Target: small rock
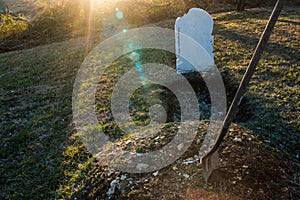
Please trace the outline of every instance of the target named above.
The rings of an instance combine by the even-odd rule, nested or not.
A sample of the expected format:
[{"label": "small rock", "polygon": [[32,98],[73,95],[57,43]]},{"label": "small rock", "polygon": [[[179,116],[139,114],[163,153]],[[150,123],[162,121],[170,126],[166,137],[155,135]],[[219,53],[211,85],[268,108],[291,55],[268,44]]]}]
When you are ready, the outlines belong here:
[{"label": "small rock", "polygon": [[243,137],[244,136],[248,136],[248,133],[246,132],[242,132]]},{"label": "small rock", "polygon": [[183,177],[187,178],[191,177],[187,174],[183,174]]},{"label": "small rock", "polygon": [[175,166],[172,167],[172,169],[175,171],[179,169]]},{"label": "small rock", "polygon": [[122,181],[126,179],[127,178],[126,175],[121,175],[121,178],[120,178]]},{"label": "small rock", "polygon": [[156,176],[154,177],[158,176],[159,172],[160,171],[157,171],[153,173],[153,176]]},{"label": "small rock", "polygon": [[128,142],[127,140],[125,144],[127,145],[131,145],[132,143],[131,139],[130,141],[129,139]]},{"label": "small rock", "polygon": [[119,181],[117,180],[113,180],[110,184],[111,187],[109,189],[106,194],[107,194],[108,198],[109,199],[110,199],[112,194],[114,194],[117,187],[118,187]]},{"label": "small rock", "polygon": [[233,140],[233,141],[238,142],[242,142],[242,139],[237,137],[236,136]]},{"label": "small rock", "polygon": [[201,159],[198,158],[188,158],[187,160],[182,163],[186,165],[195,163]]}]

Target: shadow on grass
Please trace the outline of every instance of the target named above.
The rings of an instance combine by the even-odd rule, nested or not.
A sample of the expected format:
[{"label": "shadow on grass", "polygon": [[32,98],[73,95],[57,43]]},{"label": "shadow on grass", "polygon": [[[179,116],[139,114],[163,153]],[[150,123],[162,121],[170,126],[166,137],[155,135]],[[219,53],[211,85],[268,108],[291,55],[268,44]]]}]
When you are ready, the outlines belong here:
[{"label": "shadow on grass", "polygon": [[0,165],[1,182],[0,195],[2,199],[26,199],[39,198],[43,199],[55,197],[55,191],[64,179],[64,170],[59,167],[66,161],[63,154],[67,147],[75,142],[69,139],[73,132],[71,110],[72,100],[73,81],[79,67],[84,57],[84,42],[73,41],[68,42],[52,44],[51,49],[47,46],[42,46],[35,49],[9,53],[0,55],[1,77],[0,76],[1,94],[0,101],[1,117],[0,130],[1,128]]},{"label": "shadow on grass", "polygon": [[[265,51],[266,52],[273,55],[275,54],[280,57],[281,57],[286,60],[289,60],[290,65],[291,64],[298,64],[299,60],[298,56],[300,53],[299,49],[286,46],[277,42],[269,42],[267,47]],[[258,44],[259,40],[259,39],[248,36],[240,33],[234,30],[227,29],[225,26],[216,23],[215,28],[217,34],[221,35],[226,38],[234,42],[238,42],[244,45],[248,45],[249,46],[254,47]],[[258,38],[261,35],[257,35]],[[239,57],[240,60],[243,57]],[[296,42],[298,41],[293,41]]]},{"label": "shadow on grass", "polygon": [[[58,196],[62,198],[70,198],[79,197],[84,198],[105,197],[110,184],[106,178],[114,179],[116,174],[109,175],[106,168],[100,167],[82,145],[72,125],[72,96],[73,84],[77,71],[83,60],[85,52],[84,43],[73,42],[67,43],[63,42],[51,46],[10,53],[0,55],[0,74],[1,95],[0,100],[1,118],[0,127],[1,131],[0,172],[1,179],[0,198],[7,199],[54,198]],[[253,116],[239,123],[262,136],[266,144],[283,151],[287,151],[286,155],[295,154],[299,149],[299,129],[292,127],[281,115],[285,109],[283,105],[277,106],[277,98],[265,99],[262,94],[272,92],[261,85],[257,85],[257,90],[247,95],[247,99],[251,105],[255,105],[255,109],[251,111]],[[299,50],[276,43],[270,43],[276,46],[276,50],[267,49],[267,53],[274,54],[281,59],[285,59],[299,68],[297,58]],[[219,32],[230,42],[238,41],[254,47],[258,40],[240,34],[233,30],[229,30],[219,25],[215,25]],[[239,81],[231,71],[227,74],[235,83],[234,89]],[[238,57],[232,57],[238,61],[245,59],[242,54]],[[291,78],[287,77],[289,82],[294,82]],[[241,113],[244,117],[248,113]],[[298,108],[293,112],[297,114]],[[287,58],[292,55],[292,60]],[[280,78],[277,82],[283,81]],[[261,76],[264,72],[259,72]],[[292,104],[297,102],[287,102]]]},{"label": "shadow on grass", "polygon": [[[255,117],[249,121],[241,124],[262,136],[268,145],[281,150],[286,151],[293,161],[299,155],[300,147],[300,135],[299,125],[297,121],[297,97],[295,96],[298,92],[297,85],[300,81],[297,77],[300,73],[297,69],[300,61],[298,56],[300,53],[299,49],[291,47],[294,42],[295,46],[297,42],[290,34],[290,38],[284,42],[279,42],[277,38],[283,31],[278,24],[279,31],[275,28],[271,41],[268,45],[257,69],[254,75],[251,88],[255,88],[255,92],[250,89],[247,95],[251,103],[256,105],[254,111]],[[220,57],[216,56],[216,64],[220,58],[222,66],[226,66],[224,70],[232,70],[235,66],[227,66],[233,59],[239,66],[239,62],[245,64],[245,59],[250,59],[259,40],[250,36],[247,32],[242,33],[243,29],[242,25],[238,30],[228,28],[217,22],[224,20],[227,22],[232,22],[237,23],[246,19],[260,19],[264,16],[266,20],[269,13],[265,10],[257,12],[249,11],[222,16],[217,18],[215,28],[215,32],[218,38],[220,36],[230,43],[234,43],[241,48],[227,54],[228,59],[224,59]],[[246,66],[235,71],[239,73],[239,75],[231,73],[234,76],[241,78]],[[283,99],[290,99],[289,104],[294,105],[287,110],[283,102],[282,104]],[[290,122],[285,115],[292,115],[288,112],[294,113],[293,122]],[[285,84],[294,88],[287,93],[283,85]],[[295,24],[295,22],[290,20],[280,20],[278,21],[290,24]],[[262,98],[266,92],[276,98]],[[265,25],[257,24],[260,27]],[[252,49],[247,51],[245,48]],[[274,91],[277,91],[275,97]],[[260,34],[256,36],[261,37]],[[283,30],[287,32],[289,30]]]}]

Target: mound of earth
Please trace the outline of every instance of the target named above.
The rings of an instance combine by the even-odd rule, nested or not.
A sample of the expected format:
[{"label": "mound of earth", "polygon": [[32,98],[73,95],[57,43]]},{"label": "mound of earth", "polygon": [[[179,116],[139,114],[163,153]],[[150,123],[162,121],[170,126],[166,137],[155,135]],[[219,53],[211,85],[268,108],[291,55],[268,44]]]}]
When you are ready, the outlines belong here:
[{"label": "mound of earth", "polygon": [[[80,191],[77,195],[83,198],[84,194],[92,195],[91,191],[98,190],[92,197],[98,199],[108,198],[109,199],[184,199],[223,199],[289,199],[289,195],[291,183],[288,180],[291,172],[286,165],[287,161],[284,158],[280,159],[272,152],[264,147],[263,143],[250,131],[233,123],[222,145],[219,150],[220,158],[219,168],[215,170],[206,184],[202,168],[199,162],[198,156],[198,152],[209,124],[203,120],[200,124],[197,135],[189,148],[180,158],[170,165],[158,171],[148,173],[132,174],[114,171],[106,166],[100,161],[93,164],[94,172],[88,174],[99,174],[94,171],[101,171],[101,183],[106,185],[100,188],[98,184],[87,183],[84,187],[89,189]],[[116,141],[117,146],[135,153],[143,153],[158,149],[170,142],[176,133],[180,124],[178,123],[169,123],[158,133],[152,135],[151,130],[148,131],[149,137],[127,137],[124,139]]]}]

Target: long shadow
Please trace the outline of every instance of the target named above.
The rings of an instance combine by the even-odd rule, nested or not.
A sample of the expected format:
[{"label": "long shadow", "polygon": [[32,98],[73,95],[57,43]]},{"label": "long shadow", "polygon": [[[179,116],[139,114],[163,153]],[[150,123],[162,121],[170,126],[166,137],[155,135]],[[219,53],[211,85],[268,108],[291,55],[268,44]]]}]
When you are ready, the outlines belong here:
[{"label": "long shadow", "polygon": [[88,155],[80,153],[77,158],[76,153],[71,153],[74,157],[67,157],[64,154],[68,146],[72,146],[76,141],[69,138],[74,133],[74,129],[72,125],[72,97],[73,83],[80,65],[84,57],[85,51],[81,44],[74,44],[71,42],[66,42],[62,44],[54,44],[51,46],[42,46],[32,50],[3,54],[0,55],[0,86],[1,90],[0,103],[1,116],[0,119],[0,127],[1,131],[0,138],[0,199],[50,199],[55,198],[55,192],[63,182],[65,178],[64,170],[63,166],[71,168],[75,167],[80,163],[87,159]]},{"label": "long shadow", "polygon": [[[240,12],[234,11],[227,14],[221,15],[214,19],[215,22],[220,21],[227,20],[225,21],[238,20],[246,20],[250,18],[255,19],[259,19],[259,20],[263,19],[268,20],[272,11],[272,7],[268,7],[264,8],[265,7],[262,7],[258,9],[247,9],[244,11]],[[288,16],[292,14],[293,15],[297,16],[299,15],[299,11],[294,10],[293,8],[289,6],[285,6],[282,12],[281,16]],[[283,20],[283,22],[288,22],[291,20]],[[296,21],[295,25],[299,24]],[[279,17],[279,21],[281,20]],[[294,23],[294,21],[291,22]]]},{"label": "long shadow", "polygon": [[[0,126],[1,130],[0,177],[0,198],[17,199],[35,198],[46,199],[55,197],[55,192],[60,186],[67,182],[68,176],[65,171],[75,171],[88,160],[89,156],[83,148],[77,148],[80,144],[73,135],[72,116],[72,94],[73,84],[76,73],[84,57],[84,49],[73,51],[69,51],[60,46],[57,50],[44,49],[44,55],[40,49],[27,51],[24,55],[18,54],[7,54],[6,62],[2,56],[0,60],[0,81],[1,95],[0,99],[1,119]],[[276,106],[276,99],[268,100],[258,95],[252,94],[246,96],[250,104],[255,105],[251,112],[251,117],[237,122],[261,135],[268,145],[294,155],[300,150],[299,145],[300,137],[299,130],[293,127],[282,118],[276,107],[269,108],[265,104],[266,100]],[[101,179],[103,175],[89,166],[81,171],[73,185],[74,189],[84,179],[91,188],[80,188],[77,192],[85,193],[80,197],[88,197],[93,190],[96,199],[100,194],[104,195],[101,186],[106,192],[110,184]],[[299,50],[275,43],[271,43],[276,49],[267,48],[267,52],[281,57],[284,53],[283,58],[294,64],[299,64]],[[245,36],[217,24],[218,33],[230,40],[253,46],[257,43],[257,39]],[[295,55],[290,55],[290,51],[295,51]],[[89,176],[94,179],[85,180]],[[65,189],[72,190],[67,185]],[[293,56],[292,60],[287,58]],[[233,81],[238,83],[239,79]],[[231,91],[236,90],[236,86]],[[49,64],[54,61],[53,65]],[[63,60],[55,60],[59,58]],[[64,152],[68,149],[68,153]]]},{"label": "long shadow", "polygon": [[300,22],[298,21],[288,20],[280,19],[277,21],[291,24],[298,26],[300,25]]},{"label": "long shadow", "polygon": [[[261,135],[264,139],[274,147],[281,149],[295,156],[299,154],[300,138],[299,130],[288,123],[280,116],[280,110],[284,110],[286,109],[282,106],[278,108],[273,107],[271,111],[269,108],[263,106],[261,107],[256,107],[256,109],[264,110],[266,112],[259,112],[262,116],[257,116],[248,122],[243,124]],[[271,57],[275,55],[275,56],[280,58],[280,60],[285,61],[290,66],[298,66],[300,62],[300,58],[299,57],[300,53],[299,49],[290,47],[274,42],[269,42],[268,46],[265,53]],[[215,28],[215,33],[233,42],[242,44],[254,48],[259,40],[257,39],[227,28],[223,25],[216,23]],[[278,82],[275,77],[283,74],[273,72],[267,69],[257,73],[264,79],[272,80]],[[267,102],[273,105],[278,105],[277,99],[267,100],[258,95],[253,95],[249,97],[253,102],[257,102],[262,105]],[[234,20],[242,20],[248,18],[257,18],[257,15],[249,11],[245,13],[237,13],[229,17]],[[288,85],[293,86],[297,85],[297,78],[283,81]],[[235,60],[241,60],[246,59],[240,55],[236,55]],[[298,73],[292,67],[286,70],[291,70],[291,73]],[[272,62],[272,58],[266,57],[265,60]],[[229,20],[228,15],[223,18]],[[217,21],[223,19],[218,17]],[[291,23],[289,20],[283,22]],[[261,125],[260,120],[264,122]],[[273,125],[276,124],[276,127]]]},{"label": "long shadow", "polygon": [[257,19],[268,19],[269,15],[270,15],[270,11],[266,9],[262,9],[255,11],[251,10],[247,10],[240,12],[235,11],[230,13],[219,16],[215,19],[214,20],[215,22],[220,21],[227,20],[225,21],[238,20],[245,20],[250,18]]},{"label": "long shadow", "polygon": [[[280,57],[281,57],[286,60],[289,60],[290,65],[291,64],[298,64],[299,62],[299,57],[300,53],[299,49],[286,46],[285,45],[273,42],[269,42],[267,47],[265,51],[270,54],[275,54]],[[238,42],[251,46],[255,47],[255,46],[259,41],[259,39],[247,36],[239,33],[233,30],[228,29],[224,26],[216,23],[215,28],[215,32],[220,35],[234,42],[238,41]],[[260,37],[260,35],[257,36]]]},{"label": "long shadow", "polygon": [[[256,134],[260,135],[265,142],[271,147],[283,151],[287,151],[289,155],[294,153],[294,150],[298,147],[296,142],[299,138],[297,134],[297,130],[292,127],[282,120],[278,112],[265,106],[264,103],[267,100],[254,94],[248,94],[242,102],[240,111],[235,122],[242,126],[246,127],[251,130]],[[80,169],[80,176],[76,178],[76,184],[85,186],[82,187],[72,194],[71,198],[88,198],[88,195],[105,198],[105,193],[102,191],[108,191],[109,185],[105,179],[108,175],[104,173],[103,170],[97,166],[90,166]],[[224,72],[223,75],[225,82],[229,102],[232,101],[233,95],[235,94],[239,81],[232,76],[231,72]],[[202,91],[201,85],[205,87],[205,83],[197,78],[192,86],[199,87]],[[77,155],[75,159],[71,157],[67,158],[76,164],[85,159],[76,158],[81,156]],[[253,169],[253,173],[264,173],[265,169],[261,169],[259,165],[258,169]],[[256,181],[266,183],[263,178],[259,177]],[[283,142],[282,138],[287,138],[287,133],[291,135],[290,137]],[[270,161],[265,161],[266,165],[270,165]],[[269,180],[275,180],[275,177],[270,177]],[[115,195],[120,195],[119,190]],[[259,114],[256,109],[260,109]],[[111,176],[115,178],[115,173]],[[142,178],[143,174],[140,175]]]}]

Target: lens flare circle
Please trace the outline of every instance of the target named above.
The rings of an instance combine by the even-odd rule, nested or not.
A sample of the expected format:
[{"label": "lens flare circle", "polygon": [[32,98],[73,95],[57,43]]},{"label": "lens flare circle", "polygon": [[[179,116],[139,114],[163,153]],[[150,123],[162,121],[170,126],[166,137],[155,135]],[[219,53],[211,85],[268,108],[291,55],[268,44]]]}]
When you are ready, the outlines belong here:
[{"label": "lens flare circle", "polygon": [[[167,51],[175,54],[174,43],[174,31],[169,29],[153,27],[144,27],[123,32],[107,39],[99,44],[85,59],[80,68],[76,77],[73,89],[72,104],[73,118],[76,128],[80,134],[80,138],[90,153],[97,157],[100,161],[104,162],[110,166],[122,171],[132,173],[143,173],[155,171],[169,165],[175,161],[188,149],[197,133],[199,122],[199,110],[197,97],[192,88],[185,78],[170,67],[156,63],[150,63],[142,64],[139,60],[135,67],[120,78],[113,92],[111,100],[111,107],[114,118],[119,127],[123,129],[126,133],[141,131],[141,127],[133,126],[128,126],[128,124],[133,124],[129,112],[129,105],[130,95],[139,87],[147,83],[155,83],[164,86],[174,93],[180,103],[181,109],[181,115],[182,122],[177,134],[169,143],[159,150],[141,154],[137,154],[126,151],[109,140],[99,125],[96,113],[95,95],[99,80],[110,65],[121,56],[134,52],[139,52],[144,49],[155,49]],[[219,72],[215,66],[211,66],[210,71],[201,73],[204,80],[210,93],[212,108],[209,128],[201,148],[203,153],[212,146],[218,136],[219,131],[226,112],[226,98],[224,85]],[[161,106],[154,105],[150,110],[151,123],[142,130],[152,127],[157,127],[165,122],[165,111]],[[179,33],[182,37],[186,37],[194,48],[199,52],[201,58],[211,59],[208,53],[194,40],[183,34]],[[141,81],[142,75],[139,73],[138,68],[143,69],[143,77],[146,81]],[[191,61],[184,55],[180,55],[185,59]],[[180,81],[180,84],[173,84],[175,81]]]}]

